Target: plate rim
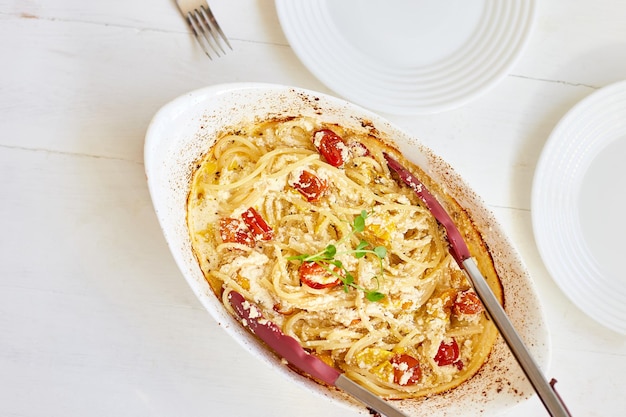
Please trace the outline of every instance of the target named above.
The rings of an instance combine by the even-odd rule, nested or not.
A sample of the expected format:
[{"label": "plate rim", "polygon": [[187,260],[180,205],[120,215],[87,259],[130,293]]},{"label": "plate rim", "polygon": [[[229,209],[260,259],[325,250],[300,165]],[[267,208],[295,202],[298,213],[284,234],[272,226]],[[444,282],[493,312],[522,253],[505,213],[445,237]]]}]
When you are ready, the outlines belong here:
[{"label": "plate rim", "polygon": [[[287,0],[275,0],[275,5],[281,27],[291,47],[300,60],[318,80],[342,97],[359,105],[378,112],[400,115],[417,115],[438,113],[458,108],[480,97],[501,81],[518,61],[527,47],[536,22],[537,9],[535,0],[517,0],[513,5],[506,3],[508,8],[524,10],[525,14],[516,13],[515,28],[507,32],[507,42],[513,44],[497,51],[498,56],[485,64],[482,70],[488,75],[482,76],[471,72],[461,79],[472,78],[471,80],[461,82],[455,90],[465,90],[461,94],[445,92],[445,95],[458,94],[454,97],[447,98],[441,93],[433,99],[424,94],[422,99],[418,94],[411,97],[409,105],[401,103],[405,98],[383,97],[387,102],[381,103],[381,89],[377,90],[376,99],[367,100],[359,91],[367,91],[364,86],[376,81],[376,77],[369,76],[365,78],[353,88],[343,81],[350,79],[353,83],[359,78],[355,76],[336,78],[336,70],[315,63],[323,62],[326,55],[311,53],[316,50],[314,41],[309,41],[302,35],[304,24],[315,24],[315,14],[303,20],[296,19],[301,25],[295,29],[293,8],[307,7],[302,2]],[[419,84],[416,80],[407,80],[402,86],[403,90]],[[498,0],[484,0],[484,5],[501,5]],[[328,0],[315,0],[315,4],[323,6]],[[480,55],[484,58],[490,58],[491,54]],[[439,62],[434,62],[429,66],[436,67]],[[469,81],[480,79],[476,85]],[[451,81],[450,77],[442,81]],[[490,40],[490,45],[497,45]],[[490,27],[498,27],[497,23]],[[423,100],[426,104],[419,104]],[[389,87],[388,84],[381,87]]]},{"label": "plate rim", "polygon": [[[623,96],[622,102],[626,105],[626,80],[620,80],[595,90],[574,104],[559,120],[550,133],[540,153],[532,180],[531,203],[531,219],[536,245],[541,258],[552,279],[569,300],[580,310],[596,322],[613,331],[626,335],[626,324],[620,326],[615,322],[621,321],[626,323],[626,313],[617,320],[607,320],[608,315],[599,313],[598,309],[591,308],[598,303],[584,303],[580,291],[575,291],[571,283],[571,276],[566,280],[564,276],[563,262],[558,261],[563,256],[567,259],[577,259],[571,252],[554,250],[552,237],[545,226],[550,220],[558,217],[551,213],[547,213],[544,204],[545,197],[555,190],[546,185],[546,178],[558,178],[559,173],[549,167],[554,161],[560,145],[573,138],[563,136],[563,131],[570,126],[575,126],[581,115],[598,113],[598,105],[606,104],[616,93]],[[589,139],[588,135],[583,137],[577,136],[575,141],[570,142],[571,146],[582,143]],[[571,152],[566,156],[559,159],[568,162],[578,154]],[[577,194],[578,189],[570,188],[561,195]],[[575,275],[583,284],[588,281],[580,276],[587,277],[588,274]],[[569,247],[580,250],[587,245],[583,244],[573,245]],[[626,106],[617,113],[626,118]],[[610,145],[611,139],[607,138],[602,142],[605,146]],[[585,297],[594,296],[593,292],[586,292]],[[577,206],[572,211],[571,215],[578,213]],[[606,116],[607,112],[603,112],[601,116]]]}]

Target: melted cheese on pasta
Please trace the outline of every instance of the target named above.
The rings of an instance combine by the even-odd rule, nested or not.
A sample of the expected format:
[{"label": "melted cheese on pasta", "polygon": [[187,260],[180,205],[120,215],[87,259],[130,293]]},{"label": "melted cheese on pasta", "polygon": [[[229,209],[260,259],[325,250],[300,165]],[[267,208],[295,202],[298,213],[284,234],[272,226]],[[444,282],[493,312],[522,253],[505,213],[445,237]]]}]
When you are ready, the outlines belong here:
[{"label": "melted cheese on pasta", "polygon": [[[309,117],[255,123],[221,136],[200,162],[193,176],[188,203],[188,224],[194,252],[205,275],[216,295],[225,301],[228,292],[235,290],[257,304],[265,316],[299,341],[303,347],[379,395],[388,398],[414,398],[441,392],[455,387],[475,374],[486,359],[497,334],[484,312],[465,314],[455,311],[455,302],[460,294],[470,289],[469,283],[448,252],[445,232],[410,189],[397,183],[384,162],[383,151],[390,153],[419,177],[441,200],[463,233],[480,268],[497,294],[501,295],[498,279],[488,252],[465,212],[417,167],[411,164],[395,150],[372,135],[348,130],[336,125],[324,125]],[[358,288],[339,285],[317,290],[301,282],[298,271],[303,261],[292,258],[299,255],[320,253],[329,244],[338,245],[335,257],[354,278]],[[269,240],[256,240],[251,244],[223,240],[220,230],[221,219],[236,219],[252,207],[272,229],[273,235]],[[348,144],[358,142],[369,151],[342,152],[346,163],[338,167],[328,164],[316,148],[314,133],[321,129],[332,129]],[[328,190],[316,201],[310,201],[294,187],[304,169],[328,185]],[[382,259],[371,254],[358,258],[351,252],[361,240],[386,247],[386,255]],[[441,346],[454,342],[458,347],[458,356],[452,364],[440,365],[436,359]],[[419,363],[419,378],[413,381],[408,364],[394,361],[400,355],[409,355]],[[351,223],[364,209],[367,213],[363,233],[354,233]],[[368,301],[366,290],[375,290],[385,295],[381,301]],[[234,314],[228,303],[224,306]]]}]

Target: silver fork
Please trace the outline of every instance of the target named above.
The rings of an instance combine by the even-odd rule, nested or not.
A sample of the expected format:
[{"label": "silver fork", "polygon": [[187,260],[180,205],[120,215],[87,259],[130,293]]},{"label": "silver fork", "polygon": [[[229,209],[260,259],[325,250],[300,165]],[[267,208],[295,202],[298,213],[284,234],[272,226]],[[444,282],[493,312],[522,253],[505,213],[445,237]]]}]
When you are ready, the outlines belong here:
[{"label": "silver fork", "polygon": [[208,57],[213,60],[210,51],[214,52],[220,58],[220,50],[225,56],[226,52],[222,44],[226,44],[232,51],[232,47],[213,14],[206,0],[176,0],[177,5],[193,32],[195,37]]}]

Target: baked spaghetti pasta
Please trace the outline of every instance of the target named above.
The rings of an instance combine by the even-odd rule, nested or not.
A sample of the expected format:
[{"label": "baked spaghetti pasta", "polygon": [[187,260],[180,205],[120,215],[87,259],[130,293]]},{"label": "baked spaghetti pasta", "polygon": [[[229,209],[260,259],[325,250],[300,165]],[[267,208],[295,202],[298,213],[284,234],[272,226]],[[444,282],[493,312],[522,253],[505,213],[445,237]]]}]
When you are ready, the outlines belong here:
[{"label": "baked spaghetti pasta", "polygon": [[259,306],[264,316],[300,342],[305,349],[380,396],[393,399],[422,397],[449,390],[474,375],[486,360],[497,334],[466,278],[449,253],[444,230],[411,189],[396,181],[385,163],[383,152],[387,152],[410,169],[440,200],[462,232],[483,274],[499,297],[502,292],[489,253],[464,210],[417,167],[407,161],[397,150],[373,134],[320,123],[316,119],[300,117],[252,123],[222,135],[198,164],[193,175],[187,213],[193,251],[212,289],[234,315],[226,296],[234,290]]}]

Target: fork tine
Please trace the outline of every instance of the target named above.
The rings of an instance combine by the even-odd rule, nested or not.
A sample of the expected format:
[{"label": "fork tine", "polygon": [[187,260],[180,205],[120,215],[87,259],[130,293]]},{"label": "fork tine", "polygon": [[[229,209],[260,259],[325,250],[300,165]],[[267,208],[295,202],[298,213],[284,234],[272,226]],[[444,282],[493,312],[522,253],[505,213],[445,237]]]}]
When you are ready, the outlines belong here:
[{"label": "fork tine", "polygon": [[[217,47],[221,48],[213,31],[209,23],[202,14],[202,10],[198,9],[194,9],[194,15],[196,22],[200,28],[204,38],[209,46],[218,57],[221,57]],[[224,54],[226,53],[222,50]]]},{"label": "fork tine", "polygon": [[[200,21],[199,23],[196,16],[190,11],[187,15],[186,19],[188,24],[193,31],[195,37],[198,42],[201,46],[206,55],[212,60],[213,59],[207,48],[207,47],[203,41],[203,37],[206,39],[206,35]],[[200,32],[204,34],[204,36],[200,36]]]},{"label": "fork tine", "polygon": [[[205,16],[212,25],[217,31],[221,37],[221,38],[231,50],[233,49],[224,33],[212,12],[210,8],[207,3],[207,5],[202,5],[200,6]],[[218,42],[217,42],[220,47],[225,55],[224,50]],[[215,37],[216,41],[217,41],[217,37]]]},{"label": "fork tine", "polygon": [[[200,16],[202,16],[203,22],[207,30],[210,35],[212,41],[212,46],[216,45],[221,50],[223,54],[227,54],[226,53],[219,41],[218,35],[213,27],[210,23],[210,20],[206,13],[204,6],[199,6],[201,7],[195,11]],[[214,46],[213,50],[219,55],[219,54]]]},{"label": "fork tine", "polygon": [[212,60],[214,56],[221,57],[220,52],[225,55],[226,51],[223,42],[232,50],[233,48],[222,30],[206,0],[176,0],[179,9],[186,20],[188,25],[192,30],[197,41],[200,45],[207,56]]}]

